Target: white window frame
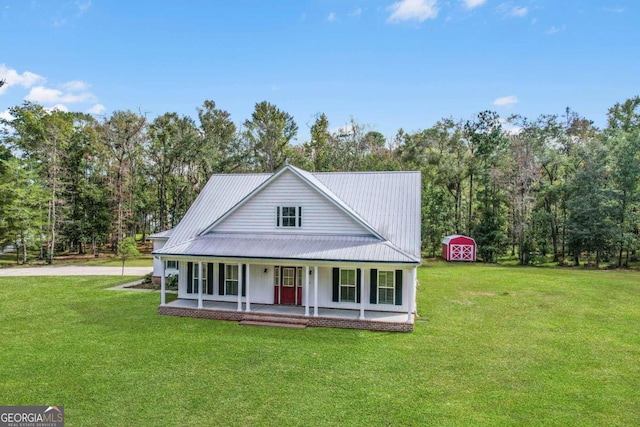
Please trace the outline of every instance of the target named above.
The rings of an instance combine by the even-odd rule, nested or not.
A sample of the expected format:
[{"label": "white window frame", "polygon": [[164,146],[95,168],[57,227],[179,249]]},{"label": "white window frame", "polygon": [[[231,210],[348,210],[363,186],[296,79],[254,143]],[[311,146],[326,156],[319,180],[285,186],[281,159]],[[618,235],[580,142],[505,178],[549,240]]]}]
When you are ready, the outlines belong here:
[{"label": "white window frame", "polygon": [[[176,260],[166,260],[166,263],[165,268],[168,269],[178,269],[179,267],[178,261]],[[173,265],[175,266],[170,266]]]},{"label": "white window frame", "polygon": [[[290,287],[294,288],[296,285],[296,268],[294,267],[283,267],[282,270],[282,286],[285,287]],[[293,273],[293,276],[289,275]]]},{"label": "white window frame", "polygon": [[[224,287],[225,295],[238,295],[239,289],[239,273],[237,264],[225,264],[224,278],[225,282]],[[233,286],[235,283],[235,293],[229,292],[229,286]],[[235,271],[235,278],[233,278],[233,274]],[[231,274],[228,273],[231,272]]]},{"label": "white window frame", "polygon": [[[357,279],[357,269],[340,269],[339,288],[339,302],[348,302],[355,303],[357,300],[357,292],[356,287],[358,286]],[[349,299],[343,299],[343,289],[349,293],[349,288],[353,288],[353,300]],[[349,281],[350,277],[343,277],[343,273],[347,273],[348,272],[353,272],[353,284],[347,283],[345,282]]]},{"label": "white window frame", "polygon": [[[198,272],[199,270],[198,263],[193,262],[192,281],[192,294],[199,294],[199,284],[198,277],[199,279]],[[208,276],[207,263],[204,263],[202,270],[203,274],[202,289],[204,295],[206,293]]]},{"label": "white window frame", "polygon": [[[276,226],[279,228],[298,228],[302,227],[302,208],[303,207],[299,206],[282,205],[277,207],[276,212]],[[287,211],[287,215],[285,215],[285,208]],[[293,214],[291,214],[291,210],[293,210]],[[286,219],[286,225],[284,224]],[[293,221],[293,224],[290,222]]]},{"label": "white window frame", "polygon": [[[395,275],[395,271],[391,270],[378,270],[377,291],[377,304],[388,304],[392,305],[395,304],[395,282],[396,278]],[[380,294],[381,296],[381,290],[384,290],[387,294],[391,289],[391,301],[381,301]],[[389,284],[388,277],[391,276],[391,283]],[[382,278],[384,274],[384,286]]]}]

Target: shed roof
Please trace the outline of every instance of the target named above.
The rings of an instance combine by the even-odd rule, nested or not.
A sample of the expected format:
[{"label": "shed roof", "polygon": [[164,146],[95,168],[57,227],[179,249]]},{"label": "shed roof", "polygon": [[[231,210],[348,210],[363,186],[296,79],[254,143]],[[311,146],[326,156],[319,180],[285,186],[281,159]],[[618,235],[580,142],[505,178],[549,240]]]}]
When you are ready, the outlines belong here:
[{"label": "shed roof", "polygon": [[442,240],[442,244],[449,244],[451,241],[452,240],[460,238],[466,239],[472,241],[475,245],[475,240],[472,238],[467,236],[456,234],[455,235],[451,235],[447,236]]}]

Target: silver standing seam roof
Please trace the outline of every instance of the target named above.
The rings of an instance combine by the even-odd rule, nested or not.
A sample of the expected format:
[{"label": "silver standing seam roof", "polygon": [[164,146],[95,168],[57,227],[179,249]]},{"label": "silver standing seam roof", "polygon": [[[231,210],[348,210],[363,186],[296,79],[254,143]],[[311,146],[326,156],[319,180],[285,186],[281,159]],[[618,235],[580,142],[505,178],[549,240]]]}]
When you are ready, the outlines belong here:
[{"label": "silver standing seam roof", "polygon": [[173,229],[169,229],[164,231],[153,234],[147,236],[147,240],[168,240],[171,236],[173,232]]},{"label": "silver standing seam roof", "polygon": [[[273,174],[227,174],[213,175],[181,221],[174,229],[165,246],[153,254],[182,256],[193,255],[242,258],[404,263],[416,264],[421,262],[420,250],[421,210],[421,172],[377,172],[311,173],[286,164],[283,169]],[[360,237],[328,235],[280,234],[258,234],[215,233],[215,224],[228,215],[282,174],[285,170],[289,170],[365,227],[371,231],[371,236]]]}]

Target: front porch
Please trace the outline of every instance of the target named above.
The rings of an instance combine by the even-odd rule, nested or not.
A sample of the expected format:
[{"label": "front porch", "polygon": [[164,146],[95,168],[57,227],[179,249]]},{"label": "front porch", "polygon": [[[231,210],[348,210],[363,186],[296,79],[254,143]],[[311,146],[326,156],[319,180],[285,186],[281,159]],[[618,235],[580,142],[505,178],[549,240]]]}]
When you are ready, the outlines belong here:
[{"label": "front porch", "polygon": [[299,306],[260,304],[251,304],[251,311],[238,311],[238,305],[234,302],[202,301],[202,308],[198,308],[198,300],[178,299],[159,307],[158,313],[164,315],[236,321],[240,322],[246,319],[275,318],[304,320],[305,326],[320,327],[331,327],[380,331],[411,332],[413,328],[413,315],[409,323],[406,313],[366,310],[364,320],[359,310],[328,308],[318,308],[317,315],[312,308],[310,315],[305,316],[305,306]]}]

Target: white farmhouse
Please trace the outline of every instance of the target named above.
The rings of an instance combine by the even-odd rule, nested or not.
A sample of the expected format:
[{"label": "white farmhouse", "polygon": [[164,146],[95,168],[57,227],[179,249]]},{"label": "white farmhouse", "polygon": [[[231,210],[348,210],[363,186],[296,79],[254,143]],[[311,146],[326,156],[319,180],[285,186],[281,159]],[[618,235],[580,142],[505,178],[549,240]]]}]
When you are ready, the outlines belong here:
[{"label": "white farmhouse", "polygon": [[222,174],[213,176],[163,246],[153,251],[162,271],[170,263],[179,268],[179,287],[177,299],[167,304],[165,297],[165,272],[158,273],[162,284],[160,314],[234,320],[247,324],[271,323],[294,326],[322,326],[380,330],[411,331],[414,323],[417,268],[421,262],[420,247],[421,177],[419,172],[312,173],[287,165],[274,174]]},{"label": "white farmhouse", "polygon": [[[172,275],[177,275],[179,271],[179,262],[176,260],[164,260],[164,267],[160,257],[154,257],[153,262],[153,267],[152,282],[157,284],[161,283],[160,275],[164,273],[165,277],[168,277]],[[162,249],[170,237],[174,229],[170,229],[165,231],[154,234],[148,236],[146,239],[152,241],[154,252]]]}]

